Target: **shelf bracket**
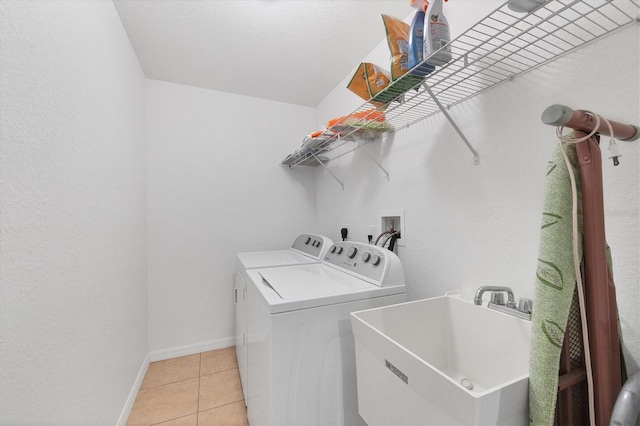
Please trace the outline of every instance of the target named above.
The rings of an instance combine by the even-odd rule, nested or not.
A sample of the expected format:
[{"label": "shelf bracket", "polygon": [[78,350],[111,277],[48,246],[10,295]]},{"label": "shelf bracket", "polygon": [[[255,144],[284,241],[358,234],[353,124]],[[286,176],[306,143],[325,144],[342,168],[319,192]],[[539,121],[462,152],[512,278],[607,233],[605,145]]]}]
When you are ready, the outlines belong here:
[{"label": "shelf bracket", "polygon": [[333,177],[333,179],[337,181],[340,185],[343,191],[344,191],[344,183],[337,178],[336,176],[313,152],[311,154],[316,161]]},{"label": "shelf bracket", "polygon": [[423,86],[430,96],[447,119],[471,152],[474,156],[474,165],[479,165],[479,155],[477,151],[473,147],[458,126],[432,91],[426,82],[423,82]]},{"label": "shelf bracket", "polygon": [[390,176],[386,169],[378,162],[375,158],[366,148],[363,144],[356,140],[356,141],[359,146],[359,148],[363,149],[364,151],[371,159],[383,172],[386,176],[387,183],[388,182],[390,182]]}]

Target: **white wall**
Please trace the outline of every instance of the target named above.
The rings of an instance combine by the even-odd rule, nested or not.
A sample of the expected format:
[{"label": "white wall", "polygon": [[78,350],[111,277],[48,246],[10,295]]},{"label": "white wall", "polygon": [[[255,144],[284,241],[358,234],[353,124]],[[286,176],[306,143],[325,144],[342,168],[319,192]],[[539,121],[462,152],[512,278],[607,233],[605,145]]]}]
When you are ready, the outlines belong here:
[{"label": "white wall", "polygon": [[152,359],[159,359],[197,351],[233,345],[234,328],[233,279],[236,252],[288,248],[297,234],[314,230],[314,172],[305,167],[289,170],[279,165],[280,161],[302,141],[302,136],[316,129],[314,109],[159,81],[147,80],[148,166],[148,209],[149,342]]},{"label": "white wall", "polygon": [[111,1],[1,1],[1,133],[0,186],[1,192],[0,337],[0,424],[116,424],[135,381],[147,358],[146,227],[144,76]]},{"label": "white wall", "polygon": [[[370,225],[380,228],[379,211],[387,209],[405,209],[406,227],[399,253],[405,268],[409,298],[415,299],[445,294],[447,290],[462,289],[470,293],[482,285],[507,285],[513,287],[517,297],[533,297],[546,167],[547,160],[556,142],[555,129],[541,123],[540,115],[548,105],[559,103],[582,109],[591,109],[618,121],[639,124],[639,27],[633,26],[452,108],[450,113],[480,154],[480,165],[474,167],[472,155],[441,114],[426,120],[368,147],[390,173],[392,182],[387,183],[384,175],[361,149],[328,165],[345,182],[345,191],[322,169],[316,169],[318,231],[336,239],[338,225],[350,224],[352,238],[365,242]],[[614,168],[609,160],[604,163],[605,197],[608,241],[612,248],[622,328],[631,371],[637,370],[640,362],[639,183],[639,142],[620,143],[623,155],[620,166]],[[460,32],[465,26],[487,14],[497,3],[458,0],[446,4],[450,24]],[[347,77],[317,108],[319,122],[348,113],[362,102],[346,89]],[[366,60],[388,67],[388,50],[382,43]]]},{"label": "white wall", "polygon": [[[598,111],[621,121],[639,122],[638,26],[630,28],[453,108],[451,112],[481,155],[479,167],[443,117],[436,116],[369,147],[391,173],[390,184],[361,150],[329,165],[345,182],[344,192],[322,168],[286,170],[277,164],[300,143],[302,136],[330,118],[350,112],[362,103],[341,84],[317,109],[313,109],[150,80],[146,82],[111,2],[77,2],[1,1],[1,130],[0,362],[0,423],[116,423],[149,351],[157,358],[233,344],[234,327],[232,299],[234,252],[287,247],[298,233],[312,230],[339,239],[338,228],[349,223],[352,239],[365,240],[370,224],[379,227],[379,210],[404,208],[407,228],[400,249],[412,300],[459,288],[470,292],[481,284],[511,285],[519,295],[532,297],[546,162],[555,142],[553,129],[539,123],[540,112],[553,102]],[[639,183],[638,142],[622,145],[621,167],[604,164],[608,239],[613,251],[622,326],[632,371],[640,364]],[[446,6],[455,33],[492,10],[499,2],[457,0]],[[368,59],[383,66],[389,61],[384,41]]]}]

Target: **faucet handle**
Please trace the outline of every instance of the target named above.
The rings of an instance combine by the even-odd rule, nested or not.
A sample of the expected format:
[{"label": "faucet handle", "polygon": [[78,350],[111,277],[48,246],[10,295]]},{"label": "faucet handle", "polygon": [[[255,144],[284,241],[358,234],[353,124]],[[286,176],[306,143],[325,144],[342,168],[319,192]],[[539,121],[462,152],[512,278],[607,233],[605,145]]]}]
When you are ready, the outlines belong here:
[{"label": "faucet handle", "polygon": [[491,296],[490,303],[497,305],[501,305],[501,306],[505,305],[504,294],[503,292],[501,292],[495,291],[491,293]]},{"label": "faucet handle", "polygon": [[530,299],[525,298],[521,298],[519,301],[517,309],[520,312],[527,313],[525,314],[530,314],[532,313],[533,305],[533,301]]}]

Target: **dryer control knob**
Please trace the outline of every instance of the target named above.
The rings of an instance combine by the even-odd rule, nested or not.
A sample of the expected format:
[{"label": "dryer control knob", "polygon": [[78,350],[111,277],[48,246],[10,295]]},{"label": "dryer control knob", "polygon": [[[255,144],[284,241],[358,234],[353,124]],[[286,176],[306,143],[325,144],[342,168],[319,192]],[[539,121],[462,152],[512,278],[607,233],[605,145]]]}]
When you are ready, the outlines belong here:
[{"label": "dryer control knob", "polygon": [[343,250],[343,247],[337,246],[337,253],[338,255],[342,254]]},{"label": "dryer control knob", "polygon": [[337,249],[337,248],[334,244],[330,249],[330,253],[335,253]]},{"label": "dryer control knob", "polygon": [[305,242],[306,246],[307,245],[311,242],[311,238],[309,237],[308,236]]},{"label": "dryer control knob", "polygon": [[365,263],[369,261],[371,258],[371,254],[366,252],[362,254],[362,259]]},{"label": "dryer control knob", "polygon": [[378,266],[379,265],[381,261],[381,257],[378,255],[373,255],[371,261],[371,262],[374,266]]},{"label": "dryer control knob", "polygon": [[347,256],[352,259],[356,256],[357,252],[357,248],[351,246],[347,252]]}]

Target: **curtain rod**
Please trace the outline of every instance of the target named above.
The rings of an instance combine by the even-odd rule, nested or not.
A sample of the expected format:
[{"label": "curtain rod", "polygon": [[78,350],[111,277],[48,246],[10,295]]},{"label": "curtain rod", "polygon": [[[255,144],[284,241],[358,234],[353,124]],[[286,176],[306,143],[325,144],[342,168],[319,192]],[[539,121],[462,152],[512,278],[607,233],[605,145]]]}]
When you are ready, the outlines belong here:
[{"label": "curtain rod", "polygon": [[[581,110],[573,110],[569,107],[563,105],[555,104],[546,108],[542,114],[541,119],[544,124],[555,126],[562,126],[584,131],[588,133],[594,130],[596,123],[595,117]],[[628,124],[624,124],[609,120],[612,127],[615,139],[622,141],[632,141],[640,138],[640,127]],[[598,132],[609,137],[609,130],[605,123],[601,122]]]}]

